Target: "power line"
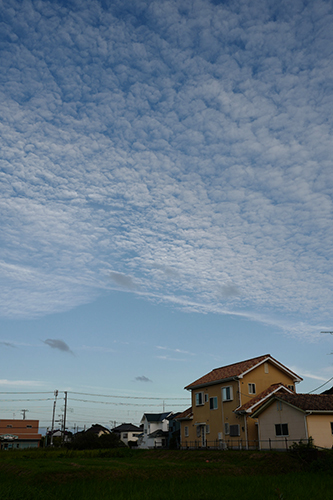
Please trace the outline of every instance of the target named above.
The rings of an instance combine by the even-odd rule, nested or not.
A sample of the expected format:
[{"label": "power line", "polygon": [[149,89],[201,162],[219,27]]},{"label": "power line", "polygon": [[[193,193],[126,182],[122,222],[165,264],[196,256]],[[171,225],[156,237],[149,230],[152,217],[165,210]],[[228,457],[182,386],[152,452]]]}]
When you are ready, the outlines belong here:
[{"label": "power line", "polygon": [[316,391],[324,386],[328,383],[333,380],[333,377],[331,377],[331,378],[321,385],[315,389],[309,392],[308,394],[310,394]]},{"label": "power line", "polygon": [[189,398],[180,398],[174,397],[176,398],[156,397],[135,396],[127,396],[111,395],[93,394],[87,393],[75,392],[71,391],[69,394],[83,395],[87,396],[100,397],[119,398],[128,399],[152,400],[184,400],[188,401]]}]

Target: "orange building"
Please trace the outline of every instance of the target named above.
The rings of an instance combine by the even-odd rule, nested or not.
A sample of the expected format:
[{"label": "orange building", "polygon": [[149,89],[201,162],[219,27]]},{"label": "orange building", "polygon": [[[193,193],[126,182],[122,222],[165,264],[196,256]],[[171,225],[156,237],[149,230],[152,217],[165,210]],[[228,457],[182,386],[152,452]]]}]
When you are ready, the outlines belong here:
[{"label": "orange building", "polygon": [[15,449],[34,448],[38,448],[41,438],[41,434],[39,434],[39,420],[0,419],[0,449],[3,450]]}]

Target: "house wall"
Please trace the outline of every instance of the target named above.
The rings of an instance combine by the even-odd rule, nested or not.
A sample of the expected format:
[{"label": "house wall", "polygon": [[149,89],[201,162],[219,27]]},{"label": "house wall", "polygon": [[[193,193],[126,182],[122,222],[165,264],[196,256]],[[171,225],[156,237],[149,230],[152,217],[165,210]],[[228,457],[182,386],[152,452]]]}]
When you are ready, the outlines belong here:
[{"label": "house wall", "polygon": [[[305,413],[290,406],[284,403],[274,400],[271,405],[266,408],[258,417],[260,446],[260,449],[266,449],[270,448],[269,439],[271,440],[271,445],[272,449],[285,449],[286,447],[285,439],[287,438],[289,447],[294,442],[307,439],[307,434],[305,418]],[[288,424],[288,436],[276,436],[275,428],[275,424]]]},{"label": "house wall", "polygon": [[331,425],[331,422],[333,422],[333,414],[312,414],[307,416],[308,436],[313,438],[315,445],[319,447],[326,448],[333,448],[333,437]]},{"label": "house wall", "polygon": [[[39,420],[32,420],[4,419],[0,419],[0,441],[2,449],[10,449],[38,447],[42,435],[38,433],[39,427]],[[9,440],[11,439],[4,439],[5,435],[10,435],[17,436],[17,439]]]},{"label": "house wall", "polygon": [[145,449],[149,448],[153,448],[160,445],[159,442],[159,438],[151,438],[148,436],[157,430],[168,431],[169,420],[165,419],[157,422],[152,421],[150,422],[144,417],[141,422],[144,426],[143,431],[143,435],[139,441],[139,447]]},{"label": "house wall", "polygon": [[[265,390],[273,384],[280,383],[293,386],[294,391],[296,392],[296,388],[292,378],[288,374],[281,370],[275,365],[269,362],[265,362],[249,372],[240,381],[240,395],[241,405],[246,403],[256,395]],[[258,431],[257,420],[248,417],[246,420],[248,441],[251,443],[258,440]],[[255,394],[250,394],[249,389],[249,383],[255,383]]]},{"label": "house wall", "polygon": [[[253,369],[241,379],[213,385],[206,387],[192,390],[192,398],[193,420],[181,422],[181,445],[186,447],[186,443],[195,442],[200,445],[202,438],[202,426],[200,437],[197,433],[197,426],[204,423],[206,431],[209,425],[209,432],[205,436],[208,443],[222,439],[228,442],[233,446],[242,440],[244,447],[247,439],[250,446],[253,446],[255,441],[258,441],[258,432],[255,420],[246,416],[235,415],[234,410],[273,384],[281,382],[287,385],[292,385],[295,390],[293,379],[287,374],[271,362],[266,362]],[[239,425],[239,436],[230,437],[230,434],[225,434],[225,424],[234,425]],[[233,396],[232,401],[222,401],[222,393],[223,387],[232,386]],[[203,396],[203,404],[199,406],[196,405],[196,393],[202,392]],[[217,397],[217,409],[210,409],[210,398]],[[255,394],[250,394],[249,387],[250,383],[255,385]],[[185,438],[185,426],[189,426],[189,436]],[[205,396],[206,395],[207,400],[205,403]]]}]

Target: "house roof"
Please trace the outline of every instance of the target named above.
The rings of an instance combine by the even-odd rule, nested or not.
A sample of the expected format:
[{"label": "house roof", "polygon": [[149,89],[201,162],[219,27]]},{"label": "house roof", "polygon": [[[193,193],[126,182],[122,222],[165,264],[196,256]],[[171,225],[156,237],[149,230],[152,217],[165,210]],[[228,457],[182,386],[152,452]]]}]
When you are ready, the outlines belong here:
[{"label": "house roof", "polygon": [[163,413],[156,414],[150,413],[145,413],[142,418],[141,421],[144,419],[144,416],[148,422],[161,422],[171,415],[173,413],[171,412],[165,412]]},{"label": "house roof", "polygon": [[138,427],[130,423],[124,423],[112,429],[112,432],[120,433],[121,432],[141,432],[141,429]]},{"label": "house roof", "polygon": [[272,395],[283,392],[291,394],[295,394],[288,387],[281,383],[273,384],[263,391],[257,395],[235,410],[236,413],[251,413],[255,410],[272,396]]},{"label": "house roof", "polygon": [[333,394],[333,385],[331,388],[327,390],[322,393],[322,394],[326,395],[324,394]]},{"label": "house roof", "polygon": [[191,420],[193,418],[193,414],[192,407],[190,407],[183,412],[178,415],[177,415],[176,419],[179,420]]},{"label": "house roof", "polygon": [[158,429],[156,430],[147,436],[150,438],[168,437],[168,433],[167,431],[163,431],[160,429]]},{"label": "house roof", "polygon": [[214,369],[207,374],[188,385],[184,389],[190,390],[195,388],[207,386],[235,378],[241,378],[248,372],[267,361],[278,367],[283,371],[289,374],[295,382],[299,382],[303,379],[300,377],[285,366],[273,358],[269,353],[265,355],[253,358],[240,362]]},{"label": "house roof", "polygon": [[90,428],[86,430],[86,432],[99,434],[101,432],[110,433],[110,430],[103,426],[99,424],[93,424]]},{"label": "house roof", "polygon": [[304,412],[333,413],[333,395],[321,394],[291,394],[279,393],[270,398],[268,401],[252,414],[253,417],[255,417],[261,413],[265,408],[271,404],[276,400],[284,401],[286,403]]}]

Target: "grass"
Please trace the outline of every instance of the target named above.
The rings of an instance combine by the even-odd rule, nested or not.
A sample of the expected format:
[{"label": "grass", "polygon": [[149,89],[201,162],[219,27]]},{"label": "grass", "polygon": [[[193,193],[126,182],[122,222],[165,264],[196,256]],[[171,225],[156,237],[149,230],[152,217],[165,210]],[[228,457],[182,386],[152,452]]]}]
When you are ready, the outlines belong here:
[{"label": "grass", "polygon": [[54,500],[90,500],[94,499],[131,500],[201,500],[246,499],[254,495],[257,500],[289,500],[319,498],[323,500],[332,498],[333,480],[330,468],[324,473],[325,467],[320,467],[317,472],[313,464],[307,465],[295,455],[288,453],[239,451],[181,451],[135,450],[122,449],[116,450],[77,451],[37,450],[6,452],[0,452],[0,487],[2,500]]}]

